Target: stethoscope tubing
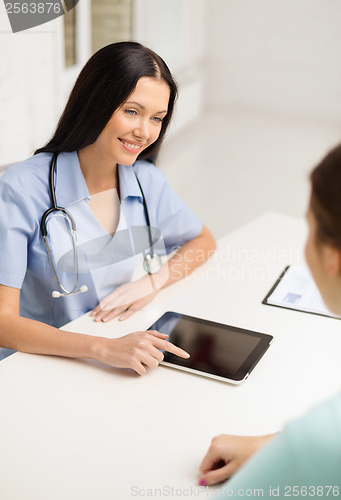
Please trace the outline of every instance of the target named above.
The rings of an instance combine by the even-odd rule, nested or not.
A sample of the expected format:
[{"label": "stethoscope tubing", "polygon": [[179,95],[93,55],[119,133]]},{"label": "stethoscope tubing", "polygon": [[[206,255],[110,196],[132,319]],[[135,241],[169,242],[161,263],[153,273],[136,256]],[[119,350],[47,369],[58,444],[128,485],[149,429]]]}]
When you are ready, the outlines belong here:
[{"label": "stethoscope tubing", "polygon": [[72,231],[76,232],[76,222],[71,214],[66,208],[57,206],[56,197],[54,183],[54,178],[57,159],[59,153],[53,153],[52,159],[50,164],[49,177],[49,187],[52,204],[50,208],[46,210],[42,216],[40,226],[41,232],[43,236],[47,237],[47,233],[46,222],[48,216],[54,212],[60,212],[64,214],[68,218]]},{"label": "stethoscope tubing", "polygon": [[[87,290],[87,286],[83,286],[77,291],[79,277],[77,235],[76,223],[71,213],[64,207],[58,206],[56,198],[54,178],[57,164],[58,152],[54,152],[52,156],[49,172],[49,188],[52,205],[42,215],[40,223],[40,228],[53,272],[58,285],[63,292],[63,294],[55,291],[51,294],[55,297],[73,295]],[[54,213],[62,213],[70,225],[75,261],[75,273],[76,275],[75,284],[71,291],[68,291],[62,284],[59,279],[53,260],[47,239],[47,218]],[[144,193],[140,182],[134,169],[135,176],[141,193],[148,233],[149,245],[149,252],[144,252],[144,268],[148,274],[155,274],[160,270],[162,265],[160,256],[154,252],[152,234],[148,209]],[[155,270],[153,268],[155,264]]]}]

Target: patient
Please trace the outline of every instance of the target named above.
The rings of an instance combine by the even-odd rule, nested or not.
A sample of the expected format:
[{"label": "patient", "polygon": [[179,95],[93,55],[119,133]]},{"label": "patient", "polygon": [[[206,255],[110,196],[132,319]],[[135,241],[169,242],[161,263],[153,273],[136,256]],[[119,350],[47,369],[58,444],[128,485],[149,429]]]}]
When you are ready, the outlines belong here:
[{"label": "patient", "polygon": [[[233,477],[224,486],[222,499],[227,494],[238,497],[241,493],[265,498],[291,496],[315,496],[332,498],[341,494],[341,394],[312,410],[303,417],[288,424],[280,434],[254,437],[223,435],[214,438],[208,451],[201,464],[200,469],[202,475],[199,481],[199,485],[211,485]],[[311,195],[307,215],[309,233],[305,248],[306,260],[327,307],[334,313],[341,316],[341,145],[330,152],[314,170],[311,175]]]}]

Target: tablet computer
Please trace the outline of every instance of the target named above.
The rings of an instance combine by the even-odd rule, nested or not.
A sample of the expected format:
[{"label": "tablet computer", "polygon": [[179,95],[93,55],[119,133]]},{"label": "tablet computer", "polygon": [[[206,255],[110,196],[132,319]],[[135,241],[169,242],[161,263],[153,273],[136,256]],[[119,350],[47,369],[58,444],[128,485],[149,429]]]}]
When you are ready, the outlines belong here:
[{"label": "tablet computer", "polygon": [[261,333],[177,313],[169,311],[159,318],[149,329],[170,335],[167,340],[187,351],[190,355],[190,359],[184,359],[165,351],[163,365],[226,382],[238,384],[245,380],[267,350],[273,338],[271,335]]}]

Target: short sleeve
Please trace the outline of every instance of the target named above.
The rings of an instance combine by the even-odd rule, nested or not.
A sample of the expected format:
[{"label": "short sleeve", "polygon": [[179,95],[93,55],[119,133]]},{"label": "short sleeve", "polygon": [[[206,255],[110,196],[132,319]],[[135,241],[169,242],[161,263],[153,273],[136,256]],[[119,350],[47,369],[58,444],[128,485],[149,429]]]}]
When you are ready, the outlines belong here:
[{"label": "short sleeve", "polygon": [[16,288],[21,288],[27,269],[27,254],[28,242],[31,232],[32,234],[31,212],[25,201],[25,197],[20,194],[20,186],[14,184],[1,179],[0,184],[0,253],[1,257],[0,262],[0,284]]},{"label": "short sleeve", "polygon": [[160,228],[167,253],[172,251],[180,247],[200,234],[203,225],[201,221],[191,210],[172,188],[163,173],[160,173],[163,180],[156,213],[156,226]]}]

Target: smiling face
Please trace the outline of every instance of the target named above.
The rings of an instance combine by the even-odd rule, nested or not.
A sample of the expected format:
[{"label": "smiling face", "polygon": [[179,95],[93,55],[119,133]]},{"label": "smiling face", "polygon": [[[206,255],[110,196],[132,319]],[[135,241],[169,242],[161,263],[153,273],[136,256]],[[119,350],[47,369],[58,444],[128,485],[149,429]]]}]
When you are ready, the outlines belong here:
[{"label": "smiling face", "polygon": [[106,159],[112,163],[127,165],[132,165],[136,160],[138,155],[145,149],[157,140],[161,131],[162,121],[167,114],[170,91],[168,84],[164,80],[151,77],[141,77],[134,90],[125,102],[115,112],[92,146],[97,152],[103,160]]},{"label": "smiling face", "polygon": [[337,315],[341,315],[341,251],[331,245],[319,242],[317,234],[317,223],[313,212],[309,206],[307,213],[308,231],[308,236],[305,248],[305,257],[315,282],[328,309]]}]

